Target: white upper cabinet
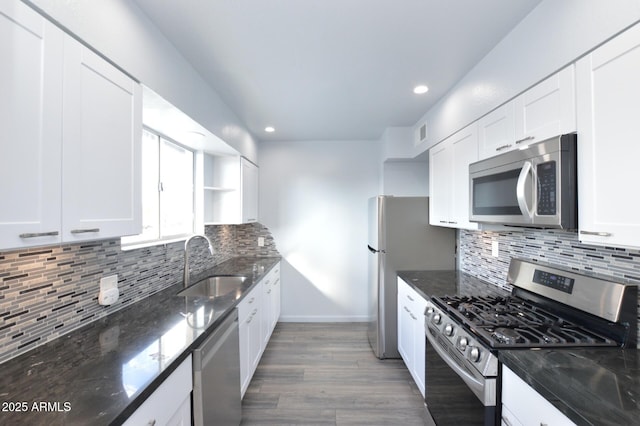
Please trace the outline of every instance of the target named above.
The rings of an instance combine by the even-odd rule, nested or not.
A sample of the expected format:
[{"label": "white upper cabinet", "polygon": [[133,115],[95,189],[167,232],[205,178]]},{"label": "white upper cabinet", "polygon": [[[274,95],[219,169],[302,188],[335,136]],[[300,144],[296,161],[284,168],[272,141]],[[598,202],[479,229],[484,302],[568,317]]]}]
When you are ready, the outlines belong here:
[{"label": "white upper cabinet", "polygon": [[575,67],[570,65],[527,91],[515,99],[515,145],[534,143],[562,134],[576,132]]},{"label": "white upper cabinet", "polygon": [[635,189],[640,151],[638,137],[640,130],[640,25],[636,25],[627,31],[576,62],[578,137],[578,187],[579,209],[579,237],[581,241],[601,245],[640,247],[640,200]]},{"label": "white upper cabinet", "polygon": [[140,231],[140,186],[141,96],[138,84],[21,2],[4,0],[0,5],[0,122],[2,133],[0,147],[0,197],[4,206],[0,211],[0,249],[14,248],[134,234]]},{"label": "white upper cabinet", "polygon": [[508,102],[480,119],[478,122],[479,156],[480,159],[488,158],[496,155],[516,148],[515,141],[515,117],[514,102]]},{"label": "white upper cabinet", "polygon": [[485,159],[520,147],[529,144],[539,142],[552,137],[576,131],[575,71],[573,64],[550,77],[478,120],[479,132],[479,159]]},{"label": "white upper cabinet", "polygon": [[241,158],[241,163],[242,173],[241,177],[242,181],[242,222],[245,223],[258,222],[258,201],[259,191],[258,187],[259,183],[259,170],[257,166],[244,158]]},{"label": "white upper cabinet", "polygon": [[258,182],[259,170],[257,166],[243,157],[235,156],[215,156],[206,154],[204,158],[204,224],[234,224],[258,222]]},{"label": "white upper cabinet", "polygon": [[430,163],[429,167],[430,173],[429,181],[430,191],[430,224],[434,225],[468,229],[478,229],[478,224],[469,222],[469,164],[478,160],[478,128],[476,122],[458,132],[437,145],[430,149]]},{"label": "white upper cabinet", "polygon": [[61,217],[61,176],[62,130],[61,114],[62,102],[62,59],[63,33],[54,26],[21,2],[1,1],[0,6],[0,142],[0,198],[3,202],[0,211],[0,248],[11,248],[33,245],[53,244],[61,241],[60,225]]},{"label": "white upper cabinet", "polygon": [[141,87],[129,77],[72,38],[68,36],[65,40],[64,95],[63,120],[64,125],[63,176],[63,240],[71,241],[114,237],[139,233],[141,228],[141,149],[142,127],[141,121],[142,105]]}]

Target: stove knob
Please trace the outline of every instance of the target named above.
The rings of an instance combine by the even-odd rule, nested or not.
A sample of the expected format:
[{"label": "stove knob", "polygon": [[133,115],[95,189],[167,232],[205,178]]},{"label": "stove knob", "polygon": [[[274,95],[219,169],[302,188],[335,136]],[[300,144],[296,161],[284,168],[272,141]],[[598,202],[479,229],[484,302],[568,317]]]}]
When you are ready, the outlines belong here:
[{"label": "stove knob", "polygon": [[468,340],[467,337],[460,337],[460,339],[458,341],[458,346],[460,350],[464,352],[468,344]]},{"label": "stove knob", "polygon": [[448,336],[452,336],[454,332],[454,328],[452,324],[448,324],[445,326],[444,333]]},{"label": "stove knob", "polygon": [[442,319],[440,314],[438,313],[436,313],[433,317],[432,322],[437,325],[441,323],[441,319]]},{"label": "stove knob", "polygon": [[481,350],[477,347],[470,347],[469,355],[469,359],[473,362],[479,362],[481,358]]},{"label": "stove knob", "polygon": [[432,315],[434,312],[434,308],[432,307],[428,307],[426,310],[425,314],[428,315]]}]

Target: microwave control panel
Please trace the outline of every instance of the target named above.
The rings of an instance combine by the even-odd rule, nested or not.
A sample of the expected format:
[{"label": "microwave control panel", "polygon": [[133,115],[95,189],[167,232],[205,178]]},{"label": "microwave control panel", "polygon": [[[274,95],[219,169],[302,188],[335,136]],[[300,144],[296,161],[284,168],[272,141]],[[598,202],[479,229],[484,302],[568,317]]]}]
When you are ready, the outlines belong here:
[{"label": "microwave control panel", "polygon": [[537,215],[556,215],[557,211],[557,205],[556,201],[557,197],[556,190],[556,161],[549,161],[536,165],[538,184]]}]

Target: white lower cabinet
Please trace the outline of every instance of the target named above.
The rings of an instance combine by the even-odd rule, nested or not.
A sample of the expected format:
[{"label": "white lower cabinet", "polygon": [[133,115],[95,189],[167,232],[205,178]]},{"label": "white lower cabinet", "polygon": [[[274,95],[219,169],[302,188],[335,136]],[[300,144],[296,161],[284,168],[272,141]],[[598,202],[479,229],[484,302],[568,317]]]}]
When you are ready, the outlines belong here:
[{"label": "white lower cabinet", "polygon": [[398,280],[398,295],[397,299],[398,317],[398,349],[400,354],[411,374],[423,397],[425,396],[425,342],[424,311],[426,307],[426,300],[421,296],[399,277]]},{"label": "white lower cabinet", "polygon": [[502,425],[511,426],[538,426],[542,425],[557,426],[568,426],[576,425],[561,412],[507,367],[502,365]]},{"label": "white lower cabinet", "polygon": [[240,350],[241,394],[243,398],[270,338],[280,313],[280,263],[277,263],[272,269],[251,291],[238,305]]},{"label": "white lower cabinet", "polygon": [[192,357],[190,354],[180,365],[144,402],[125,422],[124,426],[156,425],[181,426],[187,426],[191,425],[191,393],[193,388],[192,373]]},{"label": "white lower cabinet", "polygon": [[259,284],[238,304],[239,328],[240,362],[241,388],[241,393],[243,397],[250,382],[261,355],[260,350],[262,345],[261,324],[260,320],[262,313],[262,290]]}]

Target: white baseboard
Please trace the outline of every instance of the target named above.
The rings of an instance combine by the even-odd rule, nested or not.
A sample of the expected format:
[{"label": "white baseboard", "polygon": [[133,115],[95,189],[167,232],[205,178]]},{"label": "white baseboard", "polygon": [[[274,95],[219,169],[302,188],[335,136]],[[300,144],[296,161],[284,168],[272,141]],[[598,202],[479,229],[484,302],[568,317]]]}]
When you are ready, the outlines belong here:
[{"label": "white baseboard", "polygon": [[320,323],[351,322],[369,322],[369,316],[305,316],[287,315],[283,315],[277,320],[280,322],[316,322]]}]

